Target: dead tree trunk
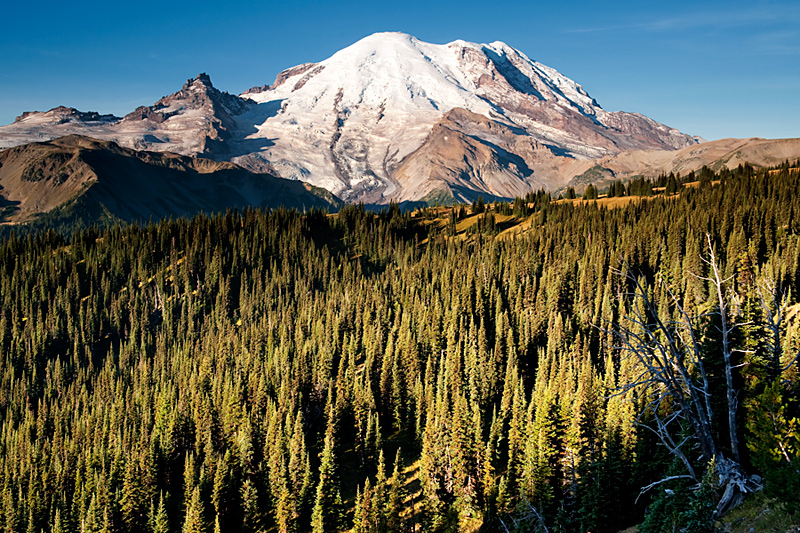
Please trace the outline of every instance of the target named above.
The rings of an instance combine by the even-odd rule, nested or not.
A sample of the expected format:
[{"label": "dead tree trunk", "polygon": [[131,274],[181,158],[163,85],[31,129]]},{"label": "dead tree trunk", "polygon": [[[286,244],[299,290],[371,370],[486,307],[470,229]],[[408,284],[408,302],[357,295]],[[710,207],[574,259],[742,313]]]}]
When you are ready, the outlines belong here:
[{"label": "dead tree trunk", "polygon": [[[715,294],[715,310],[707,315],[690,316],[679,300],[668,287],[664,287],[675,309],[676,319],[659,316],[658,306],[651,301],[642,282],[629,270],[623,273],[633,288],[632,311],[616,329],[615,334],[624,353],[635,358],[641,371],[636,380],[622,386],[626,390],[636,387],[647,400],[639,420],[649,419],[651,423],[644,426],[656,433],[665,447],[684,464],[687,474],[683,476],[699,483],[703,472],[698,473],[684,450],[688,442],[695,440],[702,453],[702,467],[714,463],[721,493],[716,513],[722,514],[742,501],[747,493],[758,487],[758,478],[747,475],[741,465],[741,446],[736,423],[740,391],[736,389],[734,351],[730,337],[737,325],[730,315],[728,297],[725,292],[726,280],[722,279],[709,237],[708,241],[708,256],[702,259],[709,265],[710,276],[701,278],[708,282]],[[725,379],[726,412],[723,416],[728,425],[728,443],[719,442],[713,428],[715,417],[711,397],[723,391],[712,390],[697,328],[698,320],[715,313],[720,319],[721,350]],[[688,427],[690,436],[680,439]],[[727,448],[731,450],[729,458],[723,450]]]}]

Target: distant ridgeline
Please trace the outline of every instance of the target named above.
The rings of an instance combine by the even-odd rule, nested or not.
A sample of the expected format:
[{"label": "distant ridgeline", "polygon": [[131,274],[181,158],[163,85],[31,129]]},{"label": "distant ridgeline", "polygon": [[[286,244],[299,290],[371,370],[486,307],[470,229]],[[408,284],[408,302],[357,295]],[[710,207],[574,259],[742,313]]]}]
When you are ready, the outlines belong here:
[{"label": "distant ridgeline", "polygon": [[[645,520],[639,531],[707,526],[720,492],[687,424],[685,456],[704,483],[678,478],[638,497],[641,488],[685,470],[647,428],[648,390],[624,387],[642,376],[643,368],[620,347],[617,328],[635,309],[632,282],[615,270],[635,272],[664,323],[679,319],[676,303],[689,315],[707,368],[715,432],[727,435],[715,302],[706,243],[708,235],[738,327],[733,332],[739,429],[744,470],[762,475],[769,496],[798,506],[800,449],[797,423],[800,380],[791,360],[800,350],[797,296],[800,292],[800,173],[788,166],[766,172],[744,167],[721,175],[708,172],[690,187],[681,183],[614,185],[612,198],[557,200],[542,192],[514,202],[403,212],[395,205],[377,214],[349,205],[333,216],[320,211],[256,210],[74,232],[70,238],[50,231],[8,236],[0,244],[0,523],[2,531],[406,531],[485,530],[616,531]],[[775,338],[761,302],[767,289],[778,295],[783,315]],[[659,406],[658,416],[667,417],[683,399],[677,397]],[[626,201],[618,196],[638,191],[653,197]]]}]

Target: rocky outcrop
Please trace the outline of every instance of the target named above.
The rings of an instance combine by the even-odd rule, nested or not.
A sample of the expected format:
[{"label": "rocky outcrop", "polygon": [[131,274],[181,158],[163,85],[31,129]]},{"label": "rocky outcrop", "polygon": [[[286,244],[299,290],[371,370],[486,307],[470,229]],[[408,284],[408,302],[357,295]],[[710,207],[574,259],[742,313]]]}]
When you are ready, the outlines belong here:
[{"label": "rocky outcrop", "polygon": [[113,115],[109,114],[102,115],[96,112],[83,112],[71,107],[60,106],[45,112],[34,111],[21,113],[21,115],[15,118],[14,124],[34,123],[55,125],[59,124],[74,123],[103,122],[108,123],[118,122],[119,118]]},{"label": "rocky outcrop", "polygon": [[229,141],[235,136],[238,125],[235,117],[243,113],[252,105],[252,101],[215,89],[208,74],[201,74],[194,78],[187,80],[180,91],[162,98],[151,106],[142,106],[122,118],[90,112],[84,113],[71,108],[59,107],[44,113],[36,112],[23,114],[11,125],[0,128],[0,148],[33,142],[54,139],[65,135],[78,134],[115,142],[123,146],[140,150],[170,151],[188,155],[201,155],[224,159],[229,152]]},{"label": "rocky outcrop", "polygon": [[148,139],[146,135],[134,146],[141,149],[163,148],[149,145],[174,142],[172,137],[177,137],[177,141],[183,141],[184,147],[178,152],[209,156],[222,156],[228,152],[226,141],[230,139],[236,127],[235,116],[244,112],[253,102],[218,90],[214,87],[208,75],[203,73],[185,83],[180,91],[162,98],[152,106],[139,108],[122,119],[121,129],[128,127],[143,129],[150,128],[153,132]]}]

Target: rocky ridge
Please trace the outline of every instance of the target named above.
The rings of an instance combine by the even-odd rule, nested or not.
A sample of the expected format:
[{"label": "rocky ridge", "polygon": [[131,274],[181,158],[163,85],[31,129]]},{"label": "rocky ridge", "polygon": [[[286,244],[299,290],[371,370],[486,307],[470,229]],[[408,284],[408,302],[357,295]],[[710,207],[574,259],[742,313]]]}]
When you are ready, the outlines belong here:
[{"label": "rocky ridge", "polygon": [[92,112],[83,113],[71,108],[59,107],[46,112],[26,112],[10,125],[0,128],[0,148],[53,139],[66,135],[76,134],[114,142],[133,149],[172,152],[192,156],[214,156],[222,160],[236,125],[235,116],[242,113],[253,102],[215,89],[208,74],[201,74],[194,78],[187,80],[180,91],[164,97],[151,106],[140,107],[121,118]]},{"label": "rocky ridge", "polygon": [[157,152],[137,151],[112,143],[71,134],[52,141],[22,145],[0,152],[0,224],[15,224],[32,222],[44,214],[60,212],[63,217],[79,217],[86,223],[95,223],[157,219],[169,216],[188,216],[201,212],[217,212],[232,208],[285,206],[306,209],[313,207],[337,208],[341,202],[328,192],[304,183],[281,179],[269,174],[256,174],[229,162]]}]

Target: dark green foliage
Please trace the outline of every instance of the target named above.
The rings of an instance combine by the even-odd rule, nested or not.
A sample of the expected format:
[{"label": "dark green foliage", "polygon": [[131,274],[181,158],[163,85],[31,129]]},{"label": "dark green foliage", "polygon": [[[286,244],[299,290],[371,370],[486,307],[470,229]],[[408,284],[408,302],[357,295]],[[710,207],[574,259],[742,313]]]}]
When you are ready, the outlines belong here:
[{"label": "dark green foliage", "polygon": [[[519,198],[515,199],[514,205],[517,206],[519,200],[520,207],[526,207],[526,215],[530,214],[533,211],[538,211],[548,204],[549,204],[552,199],[550,193],[543,189],[529,192],[525,197],[524,200]],[[519,214],[515,213],[517,216],[521,216]]]},{"label": "dark green foliage", "polygon": [[482,195],[479,195],[477,199],[473,202],[472,207],[472,214],[478,214],[485,212],[485,205],[484,200]]},{"label": "dark green foliage", "polygon": [[606,445],[606,450],[602,454],[597,450],[596,458],[587,457],[580,465],[577,472],[582,481],[577,488],[577,514],[581,530],[596,532],[615,532],[624,529],[629,520],[626,518],[630,515],[629,508],[631,500],[635,495],[630,483],[631,473],[629,464],[623,456],[623,450],[618,436],[612,435]]},{"label": "dark green foliage", "polygon": [[184,520],[182,528],[182,533],[206,533],[207,529],[206,521],[204,515],[203,503],[200,497],[200,489],[197,485],[192,491],[189,500],[186,502]]},{"label": "dark green foliage", "polygon": [[786,503],[792,508],[800,508],[800,424],[796,398],[784,391],[781,382],[775,382],[765,388],[764,392],[754,398],[748,407],[749,415],[747,425],[750,435],[747,446],[753,454],[753,462],[766,480],[765,490],[768,495]]},{"label": "dark green foliage", "polygon": [[654,192],[652,182],[646,178],[642,177],[635,177],[629,181],[627,187],[627,196],[652,196]]},{"label": "dark green foliage", "polygon": [[612,179],[615,176],[613,171],[600,165],[595,165],[579,175],[574,176],[570,181],[570,183],[577,185],[592,183],[596,183],[600,181]]},{"label": "dark green foliage", "polygon": [[708,167],[704,165],[697,174],[697,178],[701,187],[706,187],[710,186],[715,178],[714,172]]},{"label": "dark green foliage", "polygon": [[[0,245],[0,524],[4,531],[144,531],[330,531],[373,523],[388,531],[464,529],[481,525],[501,531],[500,522],[540,525],[527,504],[534,505],[546,523],[599,531],[620,529],[641,520],[643,509],[633,503],[639,488],[664,476],[663,449],[633,424],[639,409],[634,396],[610,393],[635,376],[603,328],[627,313],[627,286],[609,271],[624,261],[640,271],[660,304],[667,296],[651,281],[662,278],[700,313],[707,309],[708,292],[698,254],[709,232],[726,274],[734,277],[744,310],[755,309],[753,282],[768,275],[791,296],[800,290],[799,176],[787,168],[767,175],[743,168],[712,179],[722,183],[611,209],[554,201],[542,190],[510,206],[515,217],[529,217],[528,230],[513,240],[495,237],[501,217],[484,205],[475,235],[447,235],[448,215],[433,208],[417,219],[393,205],[380,214],[350,205],[337,214],[249,211],[75,232],[69,239],[51,231],[9,236]],[[743,403],[748,411],[781,414],[786,437],[797,412],[796,376],[755,362],[742,368]],[[776,488],[787,481],[769,471],[781,463],[770,420],[752,417],[750,462]],[[778,335],[784,354],[796,353],[797,335],[791,324]],[[776,397],[764,396],[766,374],[789,384]],[[705,500],[687,498],[683,509],[702,522]],[[773,345],[755,343],[759,361],[769,361]],[[454,210],[454,224],[468,216],[463,205]],[[404,460],[385,466],[401,446]],[[791,465],[799,461],[797,448],[787,448]],[[745,334],[757,340],[763,332],[754,328]]]},{"label": "dark green foliage", "polygon": [[504,202],[499,202],[495,204],[497,214],[503,215],[512,215],[513,213],[512,205],[508,203]]},{"label": "dark green foliage", "polygon": [[714,469],[709,467],[699,486],[691,486],[685,482],[678,482],[665,484],[659,487],[659,495],[649,508],[644,521],[639,528],[640,533],[661,533],[667,531],[683,531],[689,533],[707,533],[715,530],[715,518],[714,513],[716,503],[714,499],[715,475]]},{"label": "dark green foliage", "polygon": [[530,213],[527,200],[523,200],[522,198],[516,198],[512,205],[511,211],[514,216],[521,217],[526,217]]},{"label": "dark green foliage", "polygon": [[337,470],[338,466],[334,454],[334,442],[332,434],[327,434],[325,440],[319,471],[319,480],[316,491],[316,496],[311,518],[312,530],[316,533],[334,532],[342,529],[344,512]]},{"label": "dark green foliage", "polygon": [[608,190],[607,197],[622,197],[626,195],[626,190],[625,186],[622,181],[616,180],[611,183]]},{"label": "dark green foliage", "polygon": [[170,530],[169,520],[163,495],[162,493],[158,499],[157,508],[155,502],[151,502],[148,525],[148,527],[152,533],[168,533]]},{"label": "dark green foliage", "polygon": [[472,234],[476,233],[479,234],[486,234],[491,235],[496,234],[498,229],[496,221],[496,217],[494,212],[488,212],[482,211],[482,214],[478,215],[476,223],[468,228],[468,232]]},{"label": "dark green foliage", "polygon": [[[683,182],[678,179],[672,172],[666,178],[664,182],[665,192],[666,195],[676,194],[683,186]],[[689,179],[693,181],[693,176]]]},{"label": "dark green foliage", "polygon": [[22,173],[21,178],[22,181],[34,182],[44,180],[45,178],[42,168],[37,168],[33,166],[30,166]]}]

